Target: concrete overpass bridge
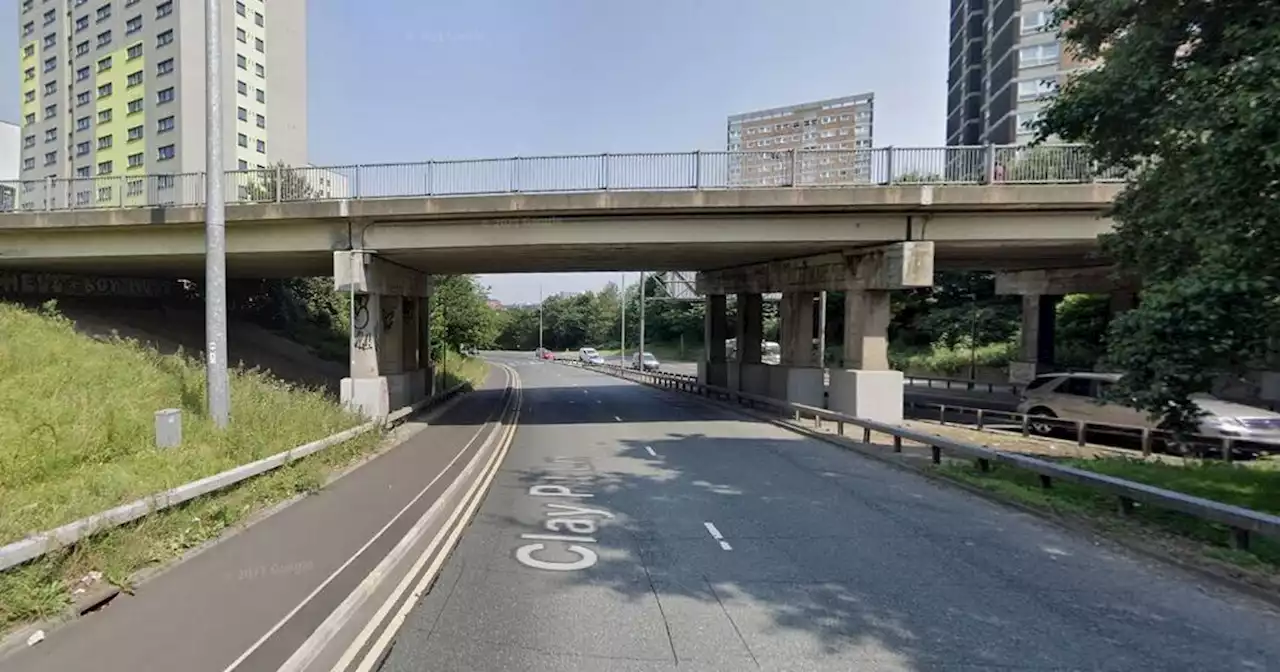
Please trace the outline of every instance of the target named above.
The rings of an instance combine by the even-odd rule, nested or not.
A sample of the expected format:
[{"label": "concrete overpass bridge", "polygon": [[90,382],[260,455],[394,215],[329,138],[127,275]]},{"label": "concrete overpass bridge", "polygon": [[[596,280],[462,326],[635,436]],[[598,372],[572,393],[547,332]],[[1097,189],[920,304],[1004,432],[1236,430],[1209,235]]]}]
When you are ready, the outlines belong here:
[{"label": "concrete overpass bridge", "polygon": [[[737,295],[740,315],[753,315],[761,294],[783,292],[784,341],[783,365],[766,374],[746,372],[759,358],[748,345],[733,372],[712,346],[703,379],[811,402],[814,375],[808,357],[813,292],[850,290],[866,301],[847,301],[846,363],[851,371],[874,371],[853,384],[864,402],[885,392],[888,291],[931,285],[934,269],[1009,270],[1003,286],[1049,294],[1057,290],[1046,274],[1103,267],[1096,238],[1112,228],[1105,212],[1121,186],[1080,172],[1081,148],[941,148],[929,150],[860,150],[833,157],[842,168],[832,177],[811,178],[802,164],[832,158],[830,152],[773,154],[787,176],[752,176],[757,156],[720,153],[577,157],[413,164],[346,169],[307,168],[228,174],[237,201],[227,206],[227,266],[231,277],[334,276],[339,288],[361,295],[359,309],[382,317],[353,339],[352,376],[343,394],[374,416],[420,393],[421,300],[430,295],[425,274],[646,270],[698,271],[698,291],[709,296],[707,339],[714,344],[728,337],[724,314],[725,296]],[[194,176],[127,176],[112,178],[18,185],[20,211],[0,215],[0,270],[140,276],[199,277],[203,273],[204,214]],[[891,419],[902,411],[869,407],[853,399],[833,371],[832,402],[850,411]],[[750,343],[759,324],[739,319],[739,343]],[[481,171],[469,182],[455,180],[459,170]]]}]

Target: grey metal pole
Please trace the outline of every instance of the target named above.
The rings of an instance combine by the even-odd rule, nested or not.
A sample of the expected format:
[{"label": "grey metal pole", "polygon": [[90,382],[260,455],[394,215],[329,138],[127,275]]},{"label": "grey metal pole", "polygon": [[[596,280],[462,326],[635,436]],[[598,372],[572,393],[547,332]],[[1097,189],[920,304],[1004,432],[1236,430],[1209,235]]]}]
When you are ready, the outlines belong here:
[{"label": "grey metal pole", "polygon": [[626,354],[626,341],[625,337],[626,331],[626,291],[625,272],[621,276],[620,300],[621,310],[620,339],[620,353],[621,365],[625,368],[626,364],[625,360]]},{"label": "grey metal pole", "polygon": [[638,367],[642,372],[644,369],[645,337],[645,272],[641,270],[639,278],[639,336]]},{"label": "grey metal pole", "polygon": [[543,332],[544,330],[544,298],[542,286],[543,285],[539,284],[539,316],[538,343],[539,357],[545,357],[544,348]]},{"label": "grey metal pole", "polygon": [[818,325],[819,334],[818,338],[819,344],[819,367],[825,369],[826,365],[825,357],[826,353],[827,310],[828,295],[826,289],[820,292],[818,300],[818,308],[819,312]]},{"label": "grey metal pole", "polygon": [[221,20],[221,0],[205,0],[206,40],[206,135],[207,139],[205,176],[206,190],[205,214],[206,226],[206,271],[205,292],[206,314],[206,364],[208,411],[216,428],[224,428],[229,424],[230,396],[227,363],[226,244],[222,129]]}]

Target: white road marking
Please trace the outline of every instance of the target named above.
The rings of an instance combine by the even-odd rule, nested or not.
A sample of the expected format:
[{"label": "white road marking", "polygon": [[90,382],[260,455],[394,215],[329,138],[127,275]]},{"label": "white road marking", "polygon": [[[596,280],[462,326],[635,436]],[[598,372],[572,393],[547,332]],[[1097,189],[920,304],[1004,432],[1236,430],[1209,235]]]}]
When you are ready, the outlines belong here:
[{"label": "white road marking", "polygon": [[722,549],[726,551],[732,551],[732,546],[728,542],[721,540],[719,543]]},{"label": "white road marking", "polygon": [[728,542],[724,540],[723,536],[713,523],[707,520],[704,525],[712,537],[718,541],[721,548],[726,551],[731,551],[732,547]]},{"label": "white road marking", "polygon": [[653,457],[657,457],[656,453],[651,446],[645,446],[645,450]]},{"label": "white road marking", "polygon": [[615,415],[615,421],[620,422],[623,420],[618,416]]}]

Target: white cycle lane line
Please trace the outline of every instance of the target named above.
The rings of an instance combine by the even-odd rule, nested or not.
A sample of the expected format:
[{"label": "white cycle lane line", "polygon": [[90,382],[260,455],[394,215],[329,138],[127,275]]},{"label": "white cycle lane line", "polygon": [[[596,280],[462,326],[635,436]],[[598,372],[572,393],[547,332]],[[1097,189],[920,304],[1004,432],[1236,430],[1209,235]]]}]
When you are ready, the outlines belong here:
[{"label": "white cycle lane line", "polygon": [[[377,611],[332,667],[332,672],[370,672],[380,665],[409,614],[428,591],[480,505],[509,450],[518,424],[521,400],[521,392],[518,385],[514,403],[508,410],[511,418],[490,437],[498,441],[491,456],[476,479],[442,527],[397,586],[379,607]],[[441,500],[450,499],[447,493]]]},{"label": "white cycle lane line", "polygon": [[704,526],[712,537],[717,541],[718,541],[721,548],[726,551],[731,551],[732,547],[725,539],[714,523],[707,521],[704,522]]}]

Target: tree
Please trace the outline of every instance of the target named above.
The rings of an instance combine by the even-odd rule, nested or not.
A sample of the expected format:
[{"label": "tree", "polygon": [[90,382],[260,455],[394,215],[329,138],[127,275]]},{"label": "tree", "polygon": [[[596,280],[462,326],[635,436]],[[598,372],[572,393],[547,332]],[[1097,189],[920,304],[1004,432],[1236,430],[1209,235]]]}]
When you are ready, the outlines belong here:
[{"label": "tree", "polygon": [[251,172],[251,180],[245,191],[245,199],[254,202],[276,202],[277,186],[281,188],[279,201],[299,201],[311,199],[316,192],[304,169],[290,167],[280,161],[272,168]]},{"label": "tree", "polygon": [[441,346],[457,351],[464,345],[479,348],[491,348],[496,342],[500,326],[497,311],[488,305],[487,289],[481,285],[475,277],[470,275],[433,276],[434,289],[431,304],[430,328],[433,348]]},{"label": "tree", "polygon": [[1280,123],[1280,88],[1280,2],[1275,0],[1059,0],[1054,20],[1078,59],[1099,64],[1074,75],[1038,121],[1038,135],[1085,143],[1102,168],[1129,171],[1131,176],[1111,211],[1116,230],[1102,242],[1123,272],[1142,279],[1139,306],[1113,321],[1108,338],[1108,359],[1128,373],[1118,393],[1178,428],[1188,429],[1199,412],[1189,395],[1210,390],[1215,378],[1226,372],[1237,372],[1264,359],[1280,316],[1275,297],[1280,291]]}]

